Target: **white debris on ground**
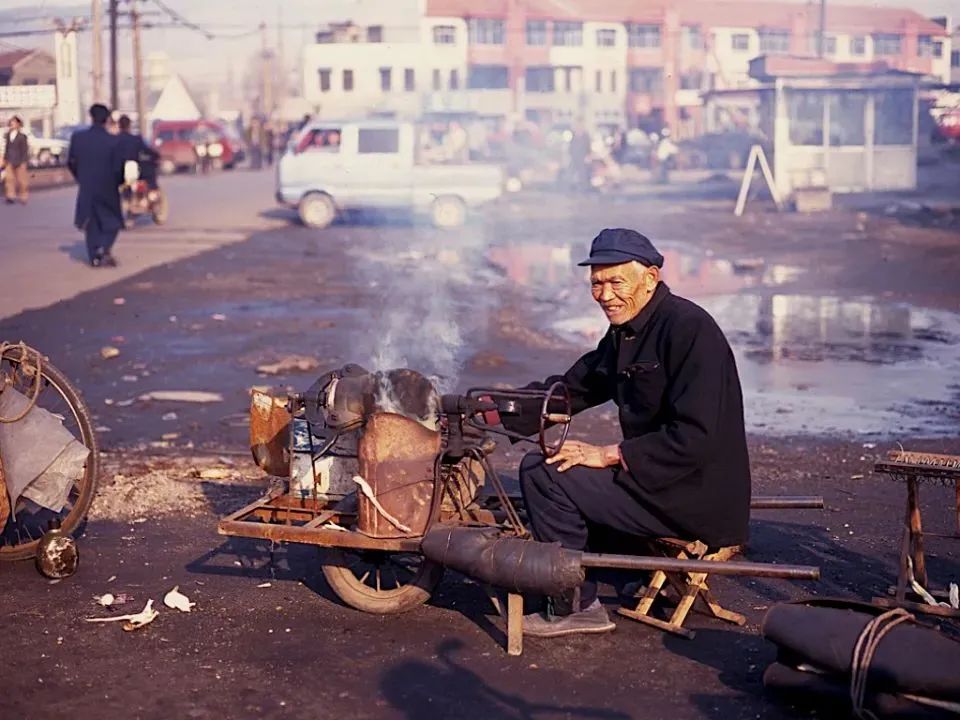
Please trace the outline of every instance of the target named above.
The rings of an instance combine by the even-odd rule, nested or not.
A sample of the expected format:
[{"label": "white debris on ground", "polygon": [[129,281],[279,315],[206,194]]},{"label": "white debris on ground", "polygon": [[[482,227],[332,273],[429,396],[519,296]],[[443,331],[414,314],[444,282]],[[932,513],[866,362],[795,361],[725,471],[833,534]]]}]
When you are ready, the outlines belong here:
[{"label": "white debris on ground", "polygon": [[269,483],[269,479],[252,463],[239,458],[235,468],[227,468],[226,458],[211,456],[193,456],[183,457],[147,456],[141,451],[126,455],[103,455],[104,470],[89,515],[90,520],[135,521],[139,518],[175,514],[193,517],[211,513],[215,514],[214,505],[228,507],[246,502],[262,493]]},{"label": "white debris on ground", "polygon": [[179,586],[176,586],[166,594],[163,601],[166,607],[188,613],[195,607],[196,603],[189,600],[188,597],[179,591]]}]

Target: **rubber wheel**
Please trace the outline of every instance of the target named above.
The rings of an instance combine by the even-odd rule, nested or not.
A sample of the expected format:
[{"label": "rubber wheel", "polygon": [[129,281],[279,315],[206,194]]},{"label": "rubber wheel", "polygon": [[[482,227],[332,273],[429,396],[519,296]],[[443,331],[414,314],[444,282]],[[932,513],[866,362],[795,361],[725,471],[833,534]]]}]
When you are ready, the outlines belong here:
[{"label": "rubber wheel", "polygon": [[169,213],[169,207],[167,197],[161,188],[156,191],[158,196],[156,201],[151,205],[151,214],[155,224],[162,225],[167,221]]},{"label": "rubber wheel", "polygon": [[328,195],[321,193],[309,193],[301,199],[298,208],[299,217],[305,226],[316,229],[324,229],[330,226],[336,218],[337,210],[332,198]]},{"label": "rubber wheel", "polygon": [[[90,451],[83,475],[75,480],[65,507],[59,514],[39,507],[24,498],[19,499],[15,510],[16,520],[11,516],[0,534],[0,561],[13,561],[33,558],[42,535],[51,520],[58,519],[63,533],[73,534],[84,521],[94,498],[100,470],[99,450],[89,409],[67,378],[44,357],[42,361],[41,388],[37,406],[64,417],[64,424]],[[7,351],[0,360],[0,374],[10,374],[11,369],[19,369],[22,365],[19,349],[14,348]],[[13,386],[30,397],[31,388],[23,383],[33,379],[21,377],[21,382]],[[28,362],[34,357],[34,351],[29,351]]]},{"label": "rubber wheel", "polygon": [[397,553],[381,551],[350,551],[333,548],[327,550],[322,569],[326,581],[337,596],[346,604],[356,609],[373,614],[393,614],[406,612],[426,602],[443,576],[443,566],[432,562],[415,553]]},{"label": "rubber wheel", "polygon": [[442,228],[457,228],[463,226],[466,220],[466,216],[467,212],[465,204],[461,198],[454,196],[440,196],[433,201],[431,208],[431,218],[435,227]]},{"label": "rubber wheel", "polygon": [[162,175],[171,175],[175,173],[177,169],[176,164],[172,160],[168,159],[164,159],[160,161],[159,169]]}]

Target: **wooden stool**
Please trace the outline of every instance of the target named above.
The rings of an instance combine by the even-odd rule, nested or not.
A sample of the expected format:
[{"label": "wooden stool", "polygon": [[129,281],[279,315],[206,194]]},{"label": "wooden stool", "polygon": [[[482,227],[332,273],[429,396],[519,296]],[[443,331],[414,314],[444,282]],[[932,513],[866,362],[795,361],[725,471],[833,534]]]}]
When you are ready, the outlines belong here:
[{"label": "wooden stool", "polygon": [[[707,584],[707,573],[684,573],[658,570],[653,575],[650,584],[634,609],[623,607],[618,610],[619,614],[669,632],[691,639],[695,636],[695,632],[682,626],[692,608],[698,603],[707,614],[725,621],[739,625],[745,624],[746,619],[743,615],[724,609],[713,596]],[[728,561],[740,551],[740,546],[723,547],[715,552],[708,552],[708,547],[700,541],[691,541],[663,538],[655,541],[666,556],[682,559],[698,559],[720,562]],[[649,616],[655,600],[661,593],[666,583],[678,593],[679,600],[668,622]]]}]

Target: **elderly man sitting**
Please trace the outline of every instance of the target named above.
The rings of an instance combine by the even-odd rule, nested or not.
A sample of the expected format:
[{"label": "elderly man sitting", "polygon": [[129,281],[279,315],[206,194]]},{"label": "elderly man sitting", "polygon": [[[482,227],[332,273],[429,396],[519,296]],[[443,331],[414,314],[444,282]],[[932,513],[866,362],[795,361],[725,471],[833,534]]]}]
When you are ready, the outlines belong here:
[{"label": "elderly man sitting", "polygon": [[[607,447],[569,440],[557,455],[547,460],[535,452],[526,456],[520,467],[520,481],[535,539],[579,550],[587,549],[592,531],[603,527],[634,536],[697,539],[713,547],[741,544],[747,540],[751,484],[740,383],[733,353],[720,328],[707,312],[695,304],[672,293],[659,276],[664,259],[647,238],[631,229],[605,229],[594,239],[589,257],[580,265],[589,266],[592,293],[611,325],[596,349],[581,357],[566,373],[529,386],[543,389],[559,379],[569,387],[575,413],[611,400],[617,404],[624,441]],[[615,627],[597,598],[596,582],[589,578],[573,597],[551,598],[546,613],[524,617],[524,634],[543,637],[611,631]],[[532,433],[536,417],[501,418],[508,429]]]}]

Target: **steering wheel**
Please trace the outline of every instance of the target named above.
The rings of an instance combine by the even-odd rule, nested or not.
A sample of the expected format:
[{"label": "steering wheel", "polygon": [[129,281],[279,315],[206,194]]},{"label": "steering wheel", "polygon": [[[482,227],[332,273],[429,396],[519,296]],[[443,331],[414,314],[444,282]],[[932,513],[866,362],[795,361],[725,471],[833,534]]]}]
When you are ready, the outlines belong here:
[{"label": "steering wheel", "polygon": [[[572,417],[572,406],[569,391],[565,384],[558,381],[550,386],[541,406],[538,443],[544,457],[549,458],[555,456],[561,449],[567,438]],[[545,435],[548,424],[555,424],[562,425],[561,437],[554,443],[548,446]],[[549,412],[551,403],[555,399],[564,402],[564,412],[560,413]]]}]

